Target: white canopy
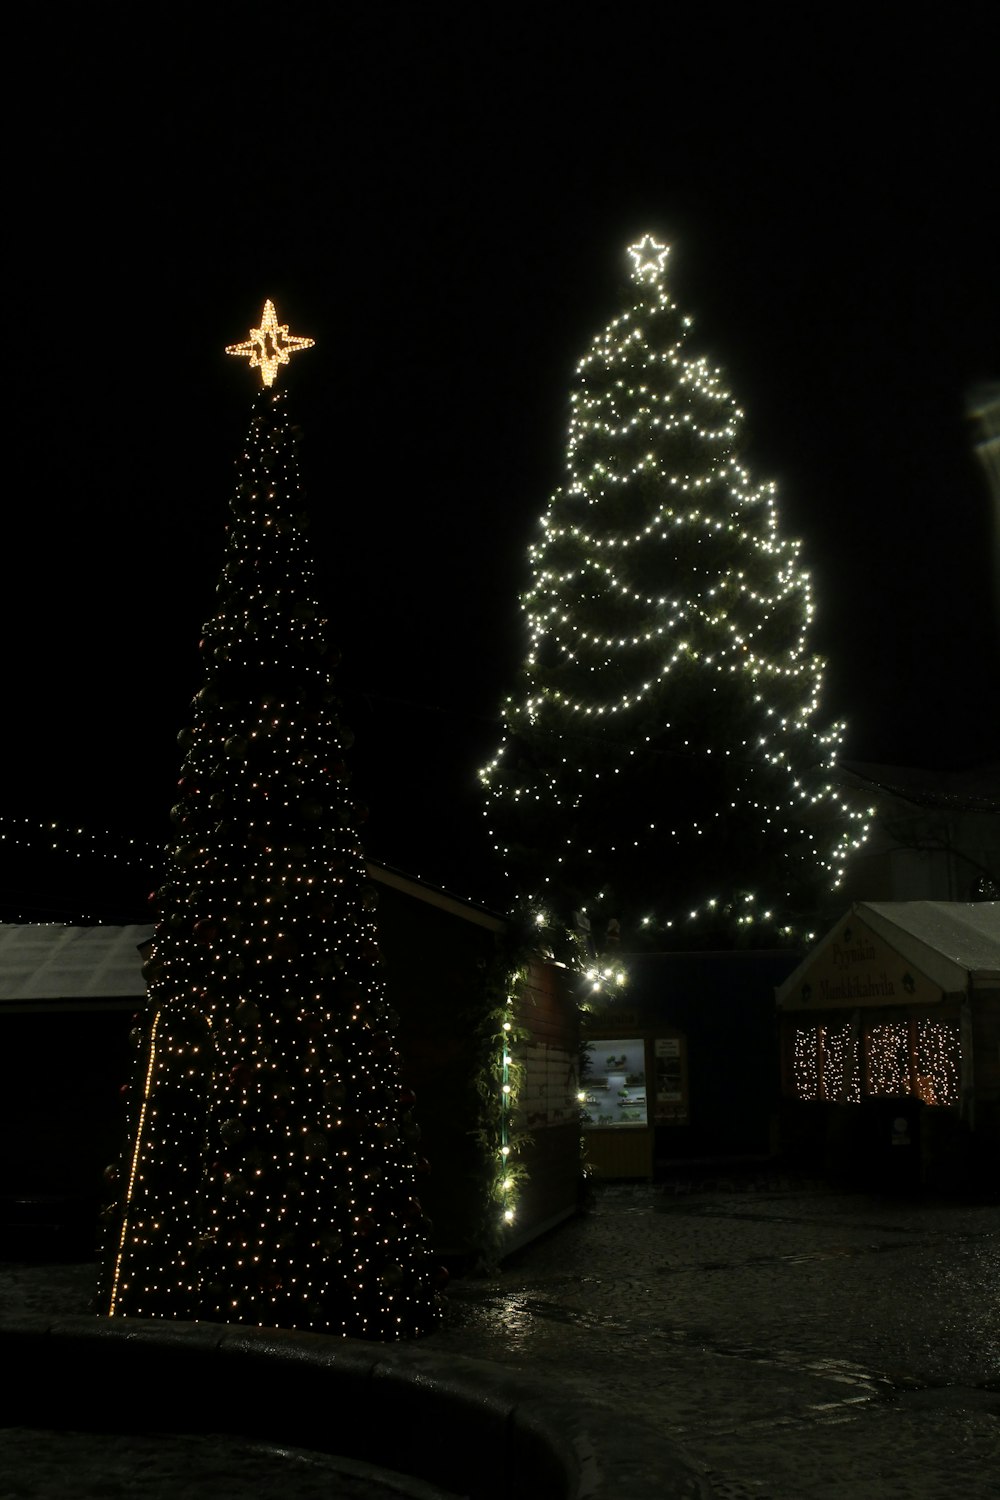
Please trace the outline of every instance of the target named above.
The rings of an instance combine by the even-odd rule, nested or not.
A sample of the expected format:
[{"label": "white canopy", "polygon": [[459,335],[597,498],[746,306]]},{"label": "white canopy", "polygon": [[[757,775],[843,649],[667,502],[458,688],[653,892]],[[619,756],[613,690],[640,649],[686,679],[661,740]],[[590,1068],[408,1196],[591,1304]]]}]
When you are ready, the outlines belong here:
[{"label": "white canopy", "polygon": [[36,924],[0,924],[0,1003],[32,1000],[142,998],[147,988],[141,972],[140,945],[151,938],[152,928],[141,925],[103,925],[84,927],[40,923]]},{"label": "white canopy", "polygon": [[[855,999],[867,1003],[926,998],[928,986],[941,997],[965,995],[974,987],[1000,987],[1000,902],[960,903],[956,902],[916,901],[908,902],[856,902],[775,992],[779,1008],[797,1008],[802,1003],[818,1003],[827,998],[840,1004]],[[871,936],[866,940],[859,937],[864,929]],[[914,975],[924,982],[917,986]]]}]

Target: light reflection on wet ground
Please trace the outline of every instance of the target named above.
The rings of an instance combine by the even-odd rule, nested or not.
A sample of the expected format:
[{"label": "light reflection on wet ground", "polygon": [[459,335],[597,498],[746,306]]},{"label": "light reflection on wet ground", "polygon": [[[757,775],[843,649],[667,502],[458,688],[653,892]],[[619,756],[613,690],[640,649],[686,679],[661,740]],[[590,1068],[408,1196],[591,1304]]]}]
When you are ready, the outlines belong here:
[{"label": "light reflection on wet ground", "polygon": [[831,1192],[711,1195],[673,1202],[646,1185],[605,1188],[591,1216],[568,1224],[519,1254],[494,1280],[461,1280],[454,1288],[448,1329],[435,1337],[456,1350],[482,1353],[567,1386],[629,1421],[641,1422],[677,1440],[710,1474],[724,1496],[791,1500],[906,1496],[908,1500],[997,1499],[1000,1468],[1000,1206],[896,1203]]},{"label": "light reflection on wet ground", "polygon": [[[819,1189],[706,1193],[674,1198],[646,1184],[609,1186],[597,1194],[593,1213],[567,1223],[515,1256],[496,1277],[461,1277],[452,1283],[447,1324],[426,1346],[495,1361],[580,1398],[641,1467],[644,1435],[674,1442],[706,1475],[720,1500],[998,1500],[1000,1467],[1000,1205],[905,1203]],[[27,1267],[0,1275],[0,1313],[86,1311],[94,1273],[90,1267]]]}]

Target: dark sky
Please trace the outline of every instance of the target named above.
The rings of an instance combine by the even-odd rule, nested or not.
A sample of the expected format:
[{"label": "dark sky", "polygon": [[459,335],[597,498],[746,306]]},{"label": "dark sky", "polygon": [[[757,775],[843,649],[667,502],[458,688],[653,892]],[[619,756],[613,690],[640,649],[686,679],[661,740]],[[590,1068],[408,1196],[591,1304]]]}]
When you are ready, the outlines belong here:
[{"label": "dark sky", "polygon": [[[802,537],[818,600],[817,643],[830,659],[828,713],[848,719],[847,757],[946,766],[995,754],[1000,723],[990,501],[963,409],[971,386],[1000,375],[995,231],[998,19],[991,5],[868,7],[761,6],[736,21],[726,6],[310,6],[40,7],[9,41],[25,89],[8,183],[10,403],[5,612],[7,722],[3,819],[50,819],[161,840],[179,763],[175,740],[200,681],[196,642],[213,604],[232,469],[254,394],[249,369],[221,352],[258,320],[264,297],[317,347],[294,360],[288,385],[306,433],[304,460],[324,601],[344,654],[341,685],[358,733],[354,777],[372,807],[368,852],[475,895],[476,769],[495,746],[497,708],[521,653],[517,595],[526,582],[526,548],[562,465],[570,372],[592,337],[618,310],[626,244],[648,229],[670,242],[673,291],[746,411],[750,469],[777,482],[784,529]],[[54,908],[32,863],[38,915]]]}]

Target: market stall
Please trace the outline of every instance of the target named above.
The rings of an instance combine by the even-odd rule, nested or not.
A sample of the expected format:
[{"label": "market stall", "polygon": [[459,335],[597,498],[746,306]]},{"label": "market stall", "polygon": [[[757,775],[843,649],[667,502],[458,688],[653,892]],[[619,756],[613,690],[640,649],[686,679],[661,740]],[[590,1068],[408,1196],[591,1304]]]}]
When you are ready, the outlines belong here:
[{"label": "market stall", "polygon": [[794,1154],[824,1156],[828,1166],[877,1177],[939,1184],[995,1171],[1000,1142],[1000,903],[913,902],[857,902],[775,992],[780,1019],[785,1147]]}]

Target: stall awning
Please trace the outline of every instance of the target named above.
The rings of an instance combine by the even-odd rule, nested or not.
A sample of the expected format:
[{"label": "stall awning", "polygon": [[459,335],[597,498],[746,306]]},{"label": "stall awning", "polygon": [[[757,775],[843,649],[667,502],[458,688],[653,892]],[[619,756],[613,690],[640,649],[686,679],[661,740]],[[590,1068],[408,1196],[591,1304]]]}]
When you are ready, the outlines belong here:
[{"label": "stall awning", "polygon": [[152,936],[149,925],[102,925],[83,927],[41,923],[37,924],[0,924],[0,1003],[63,1000],[96,1000],[140,998],[146,994],[138,947]]},{"label": "stall awning", "polygon": [[1000,985],[1000,902],[970,903],[917,901],[909,902],[857,902],[775,992],[779,1009],[814,1009],[827,1006],[934,1003],[945,998],[958,998],[977,986]]}]

